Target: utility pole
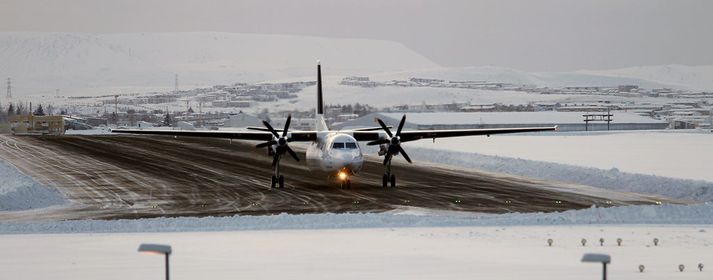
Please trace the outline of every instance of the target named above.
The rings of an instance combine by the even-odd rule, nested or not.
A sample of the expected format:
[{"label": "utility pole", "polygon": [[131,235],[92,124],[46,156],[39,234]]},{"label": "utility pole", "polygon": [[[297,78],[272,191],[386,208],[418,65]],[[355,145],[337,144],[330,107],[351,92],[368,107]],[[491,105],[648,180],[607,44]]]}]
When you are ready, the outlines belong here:
[{"label": "utility pole", "polygon": [[119,95],[116,95],[114,96],[115,100],[115,107],[114,116],[113,116],[115,124],[118,126],[118,119],[119,121],[118,113],[118,99]]},{"label": "utility pole", "polygon": [[7,80],[7,99],[11,99],[12,97],[12,93],[11,88],[12,90],[11,82],[11,78],[8,77]]},{"label": "utility pole", "polygon": [[59,95],[60,89],[56,89],[56,90],[55,94],[56,92],[55,97],[59,97]]},{"label": "utility pole", "polygon": [[178,82],[178,74],[175,74],[174,92],[174,94],[178,94],[179,89]]}]

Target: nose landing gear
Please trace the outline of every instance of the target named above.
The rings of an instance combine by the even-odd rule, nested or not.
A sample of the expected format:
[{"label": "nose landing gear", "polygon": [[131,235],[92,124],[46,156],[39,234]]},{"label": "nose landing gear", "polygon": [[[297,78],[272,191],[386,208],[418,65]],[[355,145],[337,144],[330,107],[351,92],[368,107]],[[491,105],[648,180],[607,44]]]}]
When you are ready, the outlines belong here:
[{"label": "nose landing gear", "polygon": [[351,189],[351,182],[349,178],[349,171],[345,168],[343,168],[343,169],[339,171],[337,175],[339,180],[340,180],[340,185],[341,189]]}]

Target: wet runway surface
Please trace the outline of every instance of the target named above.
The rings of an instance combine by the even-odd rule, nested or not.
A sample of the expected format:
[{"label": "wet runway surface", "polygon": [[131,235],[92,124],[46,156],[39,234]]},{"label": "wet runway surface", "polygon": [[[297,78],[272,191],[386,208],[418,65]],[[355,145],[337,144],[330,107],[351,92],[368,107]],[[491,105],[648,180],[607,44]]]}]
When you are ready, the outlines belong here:
[{"label": "wet runway surface", "polygon": [[[656,199],[632,194],[608,193],[601,195],[578,191],[569,185],[469,170],[456,169],[419,162],[410,165],[404,162],[396,162],[392,168],[398,179],[396,188],[381,188],[381,177],[385,170],[378,157],[367,157],[361,172],[352,178],[352,189],[342,190],[337,183],[312,173],[303,165],[287,157],[281,163],[286,187],[282,189],[270,189],[271,159],[264,149],[255,149],[253,143],[214,139],[182,137],[118,135],[66,136],[58,137],[20,137],[0,135],[0,157],[45,185],[56,187],[70,199],[72,205],[37,212],[0,215],[0,219],[102,219],[189,216],[256,215],[286,213],[302,213],[379,212],[408,207],[492,213],[549,211],[583,208],[598,205],[650,204]],[[297,152],[304,160],[304,152]]]}]

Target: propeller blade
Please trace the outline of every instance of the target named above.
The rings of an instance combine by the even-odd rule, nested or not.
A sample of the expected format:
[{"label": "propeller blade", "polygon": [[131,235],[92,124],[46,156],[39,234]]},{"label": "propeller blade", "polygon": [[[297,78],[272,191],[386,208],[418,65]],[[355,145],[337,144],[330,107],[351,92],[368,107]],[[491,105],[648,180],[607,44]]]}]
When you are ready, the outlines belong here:
[{"label": "propeller blade", "polygon": [[295,160],[299,162],[300,160],[295,152],[288,146],[286,146],[287,151]]},{"label": "propeller blade", "polygon": [[386,165],[391,158],[392,157],[391,153],[387,153],[385,156],[383,163],[383,165]]},{"label": "propeller blade", "polygon": [[373,141],[367,143],[367,145],[373,145],[386,144],[390,142],[388,139],[382,139]]},{"label": "propeller blade", "polygon": [[291,114],[289,114],[286,120],[285,125],[283,132],[282,137],[285,137],[287,135],[288,129],[290,125],[291,119]]},{"label": "propeller blade", "polygon": [[274,129],[267,121],[263,120],[263,125],[268,128],[269,131],[277,138],[281,137],[279,135]]},{"label": "propeller blade", "polygon": [[410,158],[403,148],[399,145],[398,147],[399,151],[404,158],[405,158],[407,162],[412,163],[411,159]]},{"label": "propeller blade", "polygon": [[404,114],[399,124],[396,134],[396,136],[399,136],[405,123],[406,117],[406,115]]},{"label": "propeller blade", "polygon": [[257,146],[256,144],[256,148],[261,148],[272,145],[276,144],[277,142],[273,140],[266,142],[258,144]]},{"label": "propeller blade", "polygon": [[384,122],[381,119],[377,118],[377,121],[385,132],[386,132],[389,137],[393,137],[392,133],[391,132]]},{"label": "propeller blade", "polygon": [[275,167],[278,162],[280,155],[280,154],[276,152],[273,158],[272,166]]}]

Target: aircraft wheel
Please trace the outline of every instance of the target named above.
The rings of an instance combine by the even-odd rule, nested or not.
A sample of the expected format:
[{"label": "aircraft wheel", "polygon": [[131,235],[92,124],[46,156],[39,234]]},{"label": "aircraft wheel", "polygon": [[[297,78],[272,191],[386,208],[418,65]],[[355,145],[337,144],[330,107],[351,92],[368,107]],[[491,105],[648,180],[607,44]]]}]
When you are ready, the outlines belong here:
[{"label": "aircraft wheel", "polygon": [[271,175],[271,188],[275,188],[277,181],[277,177],[273,175],[272,177]]},{"label": "aircraft wheel", "polygon": [[393,173],[390,177],[390,181],[392,189],[394,187],[396,187],[396,178],[394,174]]},{"label": "aircraft wheel", "polygon": [[282,188],[280,189],[284,188],[284,177],[285,176],[281,175],[279,177],[279,188]]},{"label": "aircraft wheel", "polygon": [[382,178],[382,187],[385,188],[387,187],[389,179],[388,180],[388,175],[386,174],[384,174]]}]

